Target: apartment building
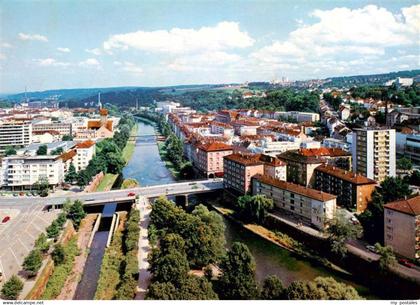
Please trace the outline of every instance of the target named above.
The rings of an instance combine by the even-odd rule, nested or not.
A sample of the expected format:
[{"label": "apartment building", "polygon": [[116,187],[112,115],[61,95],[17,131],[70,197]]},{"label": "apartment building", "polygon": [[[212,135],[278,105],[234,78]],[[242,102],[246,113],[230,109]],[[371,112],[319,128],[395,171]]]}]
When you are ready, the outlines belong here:
[{"label": "apartment building", "polygon": [[307,122],[307,121],[311,122],[315,122],[320,120],[320,116],[318,113],[304,112],[293,111],[289,111],[287,112],[275,112],[275,117],[277,118],[289,120],[291,119],[296,121],[297,122]]},{"label": "apartment building", "polygon": [[315,169],[315,181],[314,188],[337,196],[337,204],[349,210],[359,213],[363,212],[366,208],[368,203],[371,199],[371,196],[377,184],[374,180],[370,179],[359,174],[341,169],[336,167],[325,165],[321,165]]},{"label": "apartment building", "polygon": [[404,152],[404,156],[412,160],[413,164],[420,165],[420,134],[413,134],[411,135],[407,135],[405,145]]},{"label": "apartment building", "polygon": [[319,229],[323,229],[334,216],[336,208],[336,196],[324,192],[298,185],[293,183],[282,181],[263,175],[258,175],[252,178],[252,192],[254,196],[260,194],[272,199],[276,208],[280,210],[281,212],[298,218],[303,222],[307,223]]},{"label": "apartment building", "polygon": [[314,185],[314,171],[319,165],[324,164],[335,166],[348,170],[351,168],[351,155],[349,153],[337,148],[327,148],[323,147],[318,149],[302,149],[291,151],[287,151],[277,156],[279,159],[287,164],[287,181],[307,186]]},{"label": "apartment building", "polygon": [[210,178],[223,176],[223,157],[232,154],[233,151],[232,146],[225,144],[221,142],[213,142],[211,143],[202,144],[197,146],[197,161],[195,165],[202,174],[206,177]]},{"label": "apartment building", "polygon": [[9,146],[24,146],[29,145],[32,141],[32,126],[30,123],[19,121],[0,121],[0,153],[4,152],[5,149]]},{"label": "apartment building", "polygon": [[298,142],[284,141],[275,141],[263,140],[258,143],[260,144],[250,148],[251,152],[258,153],[268,155],[270,155],[274,157],[279,154],[289,150],[296,150],[300,148],[300,143]]},{"label": "apartment building", "polygon": [[2,187],[9,189],[29,189],[41,179],[46,178],[51,186],[56,186],[63,182],[64,172],[63,164],[59,156],[12,156],[3,158],[2,161],[1,172],[3,183]]},{"label": "apartment building", "polygon": [[396,173],[396,139],[395,130],[391,129],[370,128],[354,129],[353,132],[352,147],[353,167],[353,171],[361,174],[371,179],[381,182],[387,177],[395,177]]},{"label": "apartment building", "polygon": [[224,157],[224,187],[226,188],[233,189],[241,194],[245,194],[251,191],[251,178],[258,174],[264,174],[264,163],[260,160],[258,155],[232,154]]},{"label": "apartment building", "polygon": [[322,146],[329,148],[339,148],[345,151],[350,151],[350,143],[346,142],[348,141],[332,138],[324,138],[322,142]]},{"label": "apartment building", "polygon": [[392,247],[393,251],[399,255],[412,259],[418,260],[420,257],[420,196],[418,196],[406,199],[395,201],[384,205],[384,241],[386,246]]},{"label": "apartment building", "polygon": [[55,122],[51,122],[49,123],[43,123],[33,124],[32,128],[32,132],[38,132],[38,133],[42,132],[57,131],[61,136],[66,135],[72,135],[72,124],[70,123]]},{"label": "apartment building", "polygon": [[94,141],[88,140],[83,142],[75,144],[76,155],[76,159],[74,165],[76,169],[76,171],[84,170],[88,165],[90,161],[94,156],[95,154],[96,144]]}]

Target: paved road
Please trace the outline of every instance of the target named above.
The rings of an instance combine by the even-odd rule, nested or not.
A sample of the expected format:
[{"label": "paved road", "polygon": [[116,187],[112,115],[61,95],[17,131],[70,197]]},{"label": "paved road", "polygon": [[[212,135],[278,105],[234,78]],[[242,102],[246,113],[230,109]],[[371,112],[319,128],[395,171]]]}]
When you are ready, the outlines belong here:
[{"label": "paved road", "polygon": [[0,208],[8,208],[12,207],[17,208],[24,207],[32,203],[43,205],[47,205],[63,203],[67,198],[83,200],[87,204],[92,200],[108,200],[112,203],[112,198],[118,198],[127,197],[129,193],[133,193],[150,198],[151,197],[157,197],[163,195],[173,195],[191,193],[197,193],[216,190],[223,189],[223,179],[207,179],[209,180],[204,180],[188,182],[184,182],[162,185],[143,187],[121,190],[116,190],[104,192],[84,193],[76,193],[69,195],[51,196],[43,198],[37,197],[13,197],[9,198],[5,197],[0,197]]}]

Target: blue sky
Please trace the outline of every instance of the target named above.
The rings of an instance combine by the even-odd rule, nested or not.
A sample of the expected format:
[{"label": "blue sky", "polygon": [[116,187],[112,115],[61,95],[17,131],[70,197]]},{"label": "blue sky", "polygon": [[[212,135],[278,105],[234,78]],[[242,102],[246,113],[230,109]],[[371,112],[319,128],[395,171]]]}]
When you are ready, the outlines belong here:
[{"label": "blue sky", "polygon": [[331,76],[378,73],[419,68],[420,6],[417,1],[295,1],[203,1],[199,0],[181,1],[64,1],[22,1],[0,0],[0,93],[23,91],[26,85],[29,91],[64,88],[124,86],[151,86],[204,83],[238,82],[275,79],[284,76],[294,79],[321,78]]}]

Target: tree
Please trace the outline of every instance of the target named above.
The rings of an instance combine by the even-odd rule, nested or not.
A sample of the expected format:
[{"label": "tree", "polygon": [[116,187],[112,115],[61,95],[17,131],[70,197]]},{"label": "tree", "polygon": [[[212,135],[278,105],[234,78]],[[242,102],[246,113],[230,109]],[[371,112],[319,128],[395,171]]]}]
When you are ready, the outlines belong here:
[{"label": "tree", "polygon": [[292,300],[355,300],[362,299],[354,288],[343,283],[338,282],[331,277],[318,277],[311,281],[295,281],[290,284],[286,291],[286,295],[287,299]]},{"label": "tree", "polygon": [[42,177],[35,183],[35,187],[38,191],[38,193],[41,197],[45,197],[48,196],[49,192],[49,182],[47,177]]},{"label": "tree", "polygon": [[135,295],[137,286],[137,282],[132,276],[125,274],[123,277],[121,282],[117,290],[115,297],[118,300],[133,300],[133,299]]},{"label": "tree", "polygon": [[188,275],[180,287],[177,291],[176,299],[179,300],[217,300],[218,298],[217,294],[213,291],[212,284],[206,279],[191,275]]},{"label": "tree", "polygon": [[181,165],[180,170],[180,176],[184,179],[192,179],[194,176],[195,175],[192,163],[190,162],[185,162]]},{"label": "tree", "polygon": [[51,254],[51,256],[56,266],[61,264],[65,261],[66,257],[65,249],[64,248],[61,244],[57,244]]},{"label": "tree", "polygon": [[72,141],[73,140],[73,136],[69,135],[63,135],[62,140],[63,141]]},{"label": "tree", "polygon": [[31,277],[36,275],[40,268],[42,264],[42,255],[40,250],[36,249],[30,252],[25,258],[22,266],[24,271],[26,271],[29,277],[30,276]]},{"label": "tree", "polygon": [[47,155],[48,149],[47,145],[40,145],[37,150],[36,153],[38,156],[42,156]]},{"label": "tree", "polygon": [[377,243],[375,245],[376,252],[380,255],[379,264],[381,270],[384,271],[391,266],[392,266],[396,265],[397,261],[394,253],[391,247],[387,246],[381,246],[381,244]]},{"label": "tree", "polygon": [[240,217],[247,221],[254,221],[258,223],[262,223],[266,217],[268,213],[274,206],[272,199],[268,198],[263,195],[258,195],[252,196],[246,195],[238,198],[238,203],[239,213]]},{"label": "tree", "polygon": [[189,264],[185,254],[178,251],[172,251],[158,258],[154,263],[155,266],[152,266],[151,270],[153,270],[153,280],[159,282],[171,282],[176,286],[184,281],[188,273],[189,269]]},{"label": "tree", "polygon": [[121,153],[108,153],[107,156],[107,171],[108,173],[117,174],[121,173],[125,165],[125,162],[123,158],[122,157]]},{"label": "tree", "polygon": [[70,208],[70,209],[67,216],[73,223],[76,229],[78,229],[82,220],[86,215],[86,213],[83,208],[83,204],[80,200],[76,200]]},{"label": "tree", "polygon": [[386,177],[382,182],[380,185],[380,191],[379,191],[382,196],[383,200],[385,204],[394,201],[404,198],[405,196],[409,196],[411,194],[411,190],[409,189],[409,185],[402,179],[398,177],[394,178],[395,177]]},{"label": "tree", "polygon": [[16,155],[16,153],[17,153],[15,148],[12,146],[8,146],[7,148],[6,146],[4,153],[6,157],[9,156]]},{"label": "tree", "polygon": [[162,283],[158,282],[154,282],[149,285],[148,290],[146,297],[146,300],[177,300],[177,290],[173,284],[169,282]]},{"label": "tree", "polygon": [[47,237],[45,234],[46,233],[41,233],[38,237],[34,244],[35,248],[40,250],[41,252],[46,253],[47,253],[50,247],[50,243],[48,242]]},{"label": "tree", "polygon": [[261,298],[265,300],[280,300],[284,299],[284,296],[285,290],[280,279],[276,276],[274,275],[270,275],[272,276],[269,276],[264,280],[263,285],[261,292]]},{"label": "tree", "polygon": [[78,176],[74,165],[72,161],[69,166],[68,170],[65,176],[65,182],[72,184],[77,180]]},{"label": "tree", "polygon": [[16,300],[18,297],[23,288],[23,282],[18,276],[14,275],[6,282],[5,282],[1,290],[1,294],[3,299],[10,300]]},{"label": "tree", "polygon": [[331,246],[332,252],[339,254],[343,257],[346,255],[347,251],[346,242],[351,239],[355,239],[355,238],[359,237],[362,231],[360,225],[355,225],[349,222],[342,214],[338,214],[332,221],[327,229],[327,233],[329,234],[329,239]]},{"label": "tree", "polygon": [[61,155],[64,151],[62,147],[58,147],[58,148],[52,151],[51,150],[51,155]]},{"label": "tree", "polygon": [[398,159],[396,164],[398,169],[406,171],[408,171],[412,169],[413,165],[411,160],[405,157]]},{"label": "tree", "polygon": [[52,225],[48,226],[46,230],[48,238],[56,238],[59,234],[61,229],[57,222],[57,221],[54,220],[51,224]]},{"label": "tree", "polygon": [[258,296],[258,287],[255,278],[255,273],[256,267],[254,259],[247,246],[241,243],[235,242],[230,250],[222,261],[220,267],[222,274],[216,285],[218,293],[221,299],[234,300],[243,300],[256,299]]},{"label": "tree", "polygon": [[420,186],[420,171],[418,170],[414,170],[410,176],[406,175],[408,176],[404,177],[404,181],[408,184],[419,186]]}]

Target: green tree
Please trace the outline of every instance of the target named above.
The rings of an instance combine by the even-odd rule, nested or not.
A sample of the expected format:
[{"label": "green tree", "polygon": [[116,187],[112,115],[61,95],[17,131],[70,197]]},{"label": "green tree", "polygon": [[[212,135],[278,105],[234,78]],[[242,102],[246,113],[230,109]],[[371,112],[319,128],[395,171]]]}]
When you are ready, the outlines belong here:
[{"label": "green tree", "polygon": [[48,196],[49,192],[49,182],[47,177],[42,177],[35,183],[35,187],[38,191],[38,193],[41,197],[45,197]]},{"label": "green tree", "polygon": [[50,242],[48,242],[47,237],[44,233],[41,233],[38,237],[34,244],[35,248],[40,250],[41,252],[46,253],[47,253],[50,247]]},{"label": "green tree", "polygon": [[285,290],[281,281],[277,276],[273,275],[269,276],[264,280],[261,292],[261,298],[265,300],[280,300],[284,299]]},{"label": "green tree", "polygon": [[154,262],[154,266],[150,267],[153,272],[153,280],[159,282],[171,282],[175,285],[182,283],[185,279],[188,273],[189,269],[189,264],[187,258],[185,254],[178,251],[172,251],[160,257]]},{"label": "green tree", "polygon": [[51,150],[51,155],[61,155],[64,151],[62,147],[58,147],[58,148],[52,151]]},{"label": "green tree", "polygon": [[159,282],[154,282],[149,285],[147,294],[146,296],[146,300],[177,300],[177,289],[172,283],[168,282],[161,283]]},{"label": "green tree", "polygon": [[72,141],[73,139],[74,138],[70,135],[63,135],[62,140],[63,141]]},{"label": "green tree", "polygon": [[15,275],[14,275],[6,282],[5,282],[1,290],[1,294],[3,299],[10,300],[17,300],[18,297],[23,288],[23,283],[19,277]]},{"label": "green tree", "polygon": [[12,146],[8,146],[7,148],[6,146],[4,153],[6,157],[9,156],[16,155],[16,153],[17,153],[15,148]]},{"label": "green tree", "polygon": [[396,164],[398,169],[407,171],[412,169],[413,167],[412,161],[409,159],[405,157],[398,159]]},{"label": "green tree", "polygon": [[302,281],[296,281],[291,283],[287,289],[286,292],[287,299],[292,300],[355,300],[362,299],[358,294],[356,290],[351,286],[338,282],[331,277],[318,277],[311,281],[304,282]]},{"label": "green tree", "polygon": [[222,274],[216,285],[218,293],[221,299],[234,300],[243,300],[256,299],[258,296],[258,288],[255,276],[256,265],[254,259],[247,246],[241,243],[235,242],[230,250],[222,261],[220,267]]},{"label": "green tree", "polygon": [[46,230],[48,238],[55,238],[59,235],[61,227],[60,229],[60,227],[56,221],[53,221],[47,228]]},{"label": "green tree", "polygon": [[80,200],[76,200],[70,208],[70,209],[67,216],[73,223],[76,229],[78,229],[82,220],[86,215],[86,213],[83,208],[83,204]]},{"label": "green tree", "polygon": [[36,275],[40,268],[42,264],[42,255],[40,250],[36,249],[30,252],[25,258],[22,266],[24,271],[26,271],[29,277],[30,276],[31,277]]},{"label": "green tree", "polygon": [[391,266],[397,265],[397,261],[394,253],[391,247],[387,246],[383,246],[379,243],[375,243],[375,248],[378,254],[380,255],[379,264],[381,270],[384,271],[390,267]]},{"label": "green tree", "polygon": [[341,214],[338,214],[333,220],[330,224],[327,229],[327,233],[329,234],[329,240],[331,247],[332,252],[339,254],[343,257],[347,254],[346,242],[351,239],[355,239],[361,235],[362,229],[359,225],[355,225],[351,223]]},{"label": "green tree", "polygon": [[237,204],[239,209],[239,213],[240,217],[247,221],[254,221],[258,223],[262,223],[266,217],[269,211],[273,209],[274,205],[272,199],[268,198],[263,195],[258,195],[252,196],[246,195],[238,198],[238,202]]},{"label": "green tree", "polygon": [[133,300],[134,297],[136,292],[137,286],[137,280],[131,276],[126,274],[123,277],[121,282],[117,290],[115,297],[118,300]]},{"label": "green tree", "polygon": [[56,266],[60,265],[65,262],[66,256],[65,250],[64,248],[61,244],[57,244],[51,254],[51,256]]},{"label": "green tree", "polygon": [[379,191],[382,196],[384,203],[387,203],[398,200],[410,195],[411,194],[411,190],[409,189],[409,185],[402,179],[398,177],[394,178],[395,177],[386,177],[382,183],[380,185],[380,191]]},{"label": "green tree", "polygon": [[69,166],[68,170],[65,176],[65,182],[72,184],[77,180],[78,176],[74,165],[72,161]]},{"label": "green tree", "polygon": [[37,150],[36,153],[38,156],[42,156],[47,155],[48,150],[47,145],[40,145]]},{"label": "green tree", "polygon": [[206,279],[191,275],[188,275],[181,285],[177,291],[176,298],[179,300],[217,300],[218,298],[217,294],[214,291],[211,283]]}]

